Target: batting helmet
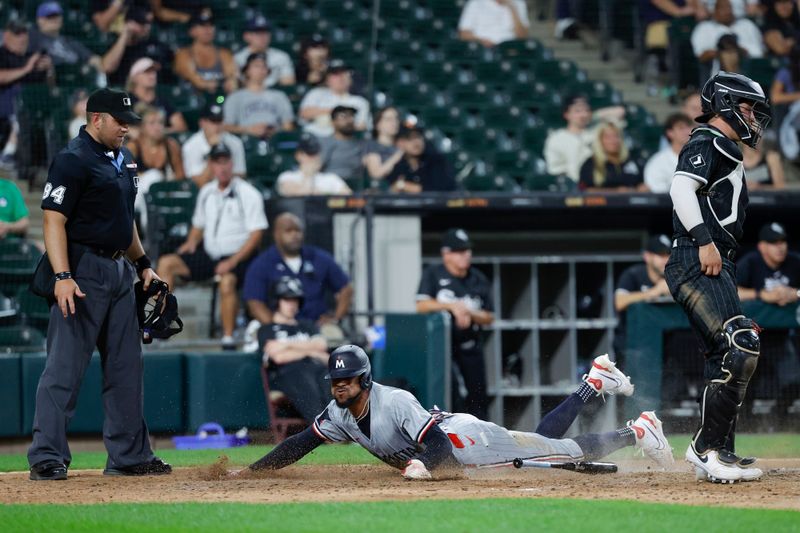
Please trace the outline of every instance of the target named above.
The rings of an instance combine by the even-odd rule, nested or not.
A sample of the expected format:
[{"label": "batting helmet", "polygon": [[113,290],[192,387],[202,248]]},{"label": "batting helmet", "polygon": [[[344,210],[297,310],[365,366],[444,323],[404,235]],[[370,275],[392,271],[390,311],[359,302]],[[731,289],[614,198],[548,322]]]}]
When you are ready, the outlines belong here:
[{"label": "batting helmet", "polygon": [[182,331],[184,325],[178,315],[178,306],[176,297],[170,292],[167,284],[159,280],[152,280],[147,290],[144,290],[142,280],[136,283],[134,288],[137,306],[137,316],[142,334],[142,339],[145,344],[151,343],[153,338],[168,338]]},{"label": "batting helmet", "polygon": [[304,293],[301,281],[296,278],[285,276],[279,279],[271,286],[270,305],[273,311],[277,309],[279,299],[298,299],[301,308],[304,300]]},{"label": "batting helmet", "polygon": [[363,349],[358,346],[350,344],[341,346],[332,353],[328,361],[328,373],[324,379],[334,379],[347,378],[357,376],[361,376],[360,384],[361,388],[365,390],[370,389],[372,385],[371,366],[368,356]]},{"label": "batting helmet", "polygon": [[[768,99],[760,85],[746,76],[736,73],[721,71],[706,82],[702,90],[701,101],[703,115],[695,118],[697,122],[706,123],[714,116],[718,115],[735,131],[743,143],[751,147],[755,148],[771,119],[770,105]],[[741,103],[748,103],[752,105],[755,124],[745,119],[742,115],[739,107]]]}]

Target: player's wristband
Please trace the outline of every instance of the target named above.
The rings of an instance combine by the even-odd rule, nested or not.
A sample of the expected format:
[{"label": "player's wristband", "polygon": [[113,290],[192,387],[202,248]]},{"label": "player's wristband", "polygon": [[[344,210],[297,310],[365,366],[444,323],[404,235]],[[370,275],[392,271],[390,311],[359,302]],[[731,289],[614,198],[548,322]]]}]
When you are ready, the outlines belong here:
[{"label": "player's wristband", "polygon": [[134,261],[134,265],[138,274],[141,275],[143,271],[149,268],[152,268],[152,264],[150,259],[149,259],[146,254],[141,256],[141,257]]},{"label": "player's wristband", "polygon": [[709,231],[707,227],[704,223],[701,223],[689,230],[692,237],[697,243],[699,246],[703,246],[713,242]]},{"label": "player's wristband", "polygon": [[66,280],[68,279],[72,279],[72,273],[69,271],[64,271],[62,272],[56,273],[55,276],[56,281]]}]

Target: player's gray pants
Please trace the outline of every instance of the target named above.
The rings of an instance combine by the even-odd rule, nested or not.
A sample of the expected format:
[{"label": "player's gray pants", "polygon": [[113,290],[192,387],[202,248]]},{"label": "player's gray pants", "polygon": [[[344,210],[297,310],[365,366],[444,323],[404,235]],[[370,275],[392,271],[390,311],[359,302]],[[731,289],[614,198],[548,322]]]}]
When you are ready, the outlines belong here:
[{"label": "player's gray pants", "polygon": [[103,374],[103,401],[105,414],[103,436],[108,455],[107,467],[128,466],[148,461],[153,457],[147,428],[143,416],[143,367],[133,284],[136,276],[132,266],[123,259],[113,260],[86,252],[73,270],[77,284],[86,295],[83,299],[75,297],[76,313],[64,318],[57,304],[51,305],[47,341],[47,360],[37,390],[32,443],[27,454],[30,465],[46,460],[63,461],[67,466],[72,460],[66,436],[68,425],[73,416],[81,383],[95,346],[100,351]]},{"label": "player's gray pants", "polygon": [[486,465],[506,463],[518,458],[560,461],[582,460],[584,453],[573,439],[560,439],[548,438],[535,433],[510,431],[493,423],[481,420],[469,414],[457,413],[447,417],[439,423],[439,427],[447,434],[451,441],[454,456],[462,465]]}]

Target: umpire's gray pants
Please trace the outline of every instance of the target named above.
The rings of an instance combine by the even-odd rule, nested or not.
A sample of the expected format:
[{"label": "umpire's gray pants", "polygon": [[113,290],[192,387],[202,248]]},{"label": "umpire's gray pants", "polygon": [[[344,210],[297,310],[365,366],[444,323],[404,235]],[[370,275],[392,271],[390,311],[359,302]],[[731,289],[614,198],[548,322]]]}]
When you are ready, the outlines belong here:
[{"label": "umpire's gray pants", "polygon": [[104,411],[103,440],[108,453],[107,468],[128,466],[148,461],[153,458],[148,432],[143,415],[143,368],[140,337],[133,286],[135,278],[134,268],[124,259],[113,260],[85,252],[73,270],[76,282],[86,295],[83,299],[75,297],[76,313],[64,318],[58,305],[51,306],[47,340],[47,360],[37,388],[35,414],[33,422],[33,441],[27,454],[30,466],[45,460],[58,460],[69,466],[71,455],[66,436],[68,425],[73,416],[81,383],[95,347],[100,351],[103,376],[103,396]]}]

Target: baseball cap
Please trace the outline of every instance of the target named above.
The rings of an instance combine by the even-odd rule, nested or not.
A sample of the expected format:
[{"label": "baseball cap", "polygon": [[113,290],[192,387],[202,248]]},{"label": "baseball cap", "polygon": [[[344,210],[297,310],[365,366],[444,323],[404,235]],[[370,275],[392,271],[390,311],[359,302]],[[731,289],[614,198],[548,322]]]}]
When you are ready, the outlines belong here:
[{"label": "baseball cap", "polygon": [[268,32],[272,30],[272,26],[265,16],[259,13],[253,16],[247,23],[245,27],[245,31],[251,32],[255,32],[264,31]]},{"label": "baseball cap", "polygon": [[207,7],[195,12],[194,12],[190,19],[189,24],[189,28],[197,25],[213,25],[213,14],[210,8]]},{"label": "baseball cap", "polygon": [[224,143],[220,142],[212,147],[208,154],[207,158],[211,160],[215,160],[222,157],[226,157],[230,158],[232,154],[228,146]]},{"label": "baseball cap", "polygon": [[321,150],[321,146],[317,139],[314,135],[307,133],[303,133],[298,141],[297,150],[304,153],[310,155],[314,155],[318,154]]},{"label": "baseball cap", "polygon": [[764,241],[772,243],[787,241],[787,234],[785,228],[780,224],[776,222],[772,222],[761,227],[758,237],[759,241]]},{"label": "baseball cap", "polygon": [[52,16],[57,15],[62,15],[63,11],[59,3],[54,1],[44,2],[39,5],[36,12],[36,18],[43,18]]},{"label": "baseball cap", "polygon": [[141,117],[133,112],[131,99],[127,92],[107,88],[103,88],[95,91],[89,96],[86,107],[86,112],[108,113],[119,121],[127,123],[137,123],[141,121]]},{"label": "baseball cap", "polygon": [[28,32],[29,30],[29,26],[27,22],[21,19],[12,18],[6,23],[5,29],[10,32],[17,35]]},{"label": "baseball cap", "polygon": [[466,232],[460,228],[454,228],[447,231],[444,235],[442,239],[441,249],[444,251],[462,251],[472,249],[472,244]]},{"label": "baseball cap", "polygon": [[350,66],[346,64],[343,60],[339,59],[332,59],[328,62],[327,69],[327,73],[336,73],[341,72],[348,71],[352,70]]},{"label": "baseball cap", "polygon": [[357,109],[353,107],[345,105],[336,105],[331,111],[331,118],[335,118],[338,114],[343,113],[353,113],[353,114],[357,113]]},{"label": "baseball cap", "polygon": [[657,234],[649,237],[645,250],[651,253],[662,255],[670,254],[672,246],[672,241],[666,234]]},{"label": "baseball cap", "polygon": [[206,119],[217,122],[221,122],[223,119],[223,108],[219,104],[213,103],[206,107],[200,114],[199,118]]},{"label": "baseball cap", "polygon": [[152,59],[148,57],[142,57],[133,63],[130,69],[129,73],[129,77],[132,77],[149,70],[152,68],[158,70],[161,66]]}]

